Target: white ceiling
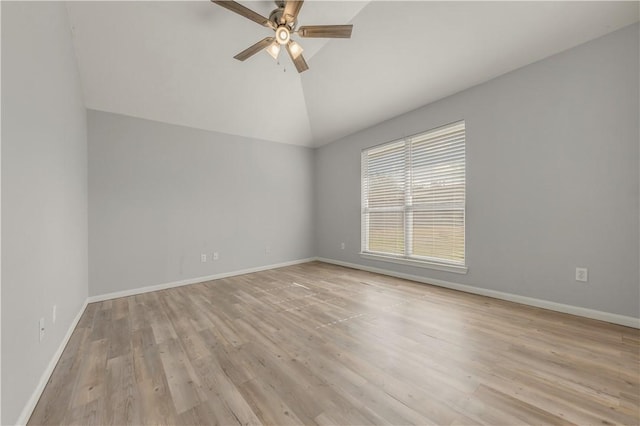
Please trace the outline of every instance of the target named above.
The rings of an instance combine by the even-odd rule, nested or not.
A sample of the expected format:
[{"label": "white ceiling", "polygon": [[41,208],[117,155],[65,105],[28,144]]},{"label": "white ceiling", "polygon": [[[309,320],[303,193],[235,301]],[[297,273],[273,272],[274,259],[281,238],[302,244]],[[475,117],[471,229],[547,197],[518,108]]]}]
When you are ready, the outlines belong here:
[{"label": "white ceiling", "polygon": [[[280,66],[264,51],[242,63],[232,56],[270,34],[270,30],[207,1],[171,2],[68,2],[68,9],[87,108],[260,139],[307,146],[318,146],[595,38],[638,21],[639,2],[546,2],[306,1],[299,15],[300,25],[354,23],[354,32],[351,40],[300,39],[310,70],[300,75],[281,51]],[[271,1],[239,1],[266,16],[275,6]]]}]

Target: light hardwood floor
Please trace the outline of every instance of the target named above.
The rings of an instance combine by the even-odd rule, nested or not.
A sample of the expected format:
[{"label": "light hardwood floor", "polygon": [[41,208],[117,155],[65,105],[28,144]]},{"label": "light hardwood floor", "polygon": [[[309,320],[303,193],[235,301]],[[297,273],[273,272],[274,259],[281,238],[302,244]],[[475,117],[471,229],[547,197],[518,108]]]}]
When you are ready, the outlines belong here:
[{"label": "light hardwood floor", "polygon": [[88,305],[28,424],[279,424],[359,425],[364,424],[640,424],[640,332],[634,329],[322,263],[314,262]]}]

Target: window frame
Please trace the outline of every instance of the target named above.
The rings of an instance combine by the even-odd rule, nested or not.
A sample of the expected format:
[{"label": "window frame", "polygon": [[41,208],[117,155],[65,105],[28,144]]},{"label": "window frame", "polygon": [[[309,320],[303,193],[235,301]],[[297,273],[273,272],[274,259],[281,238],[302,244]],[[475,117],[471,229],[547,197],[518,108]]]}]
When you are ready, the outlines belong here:
[{"label": "window frame", "polygon": [[[464,119],[440,126],[409,136],[397,139],[366,148],[361,150],[361,247],[360,254],[362,258],[457,273],[466,274],[468,270],[466,263],[467,259],[466,249],[467,245],[466,215],[467,181],[466,175],[467,169],[467,155],[466,148],[467,144],[466,123]],[[464,198],[462,202],[462,209],[463,231],[463,262],[447,261],[443,259],[412,254],[413,242],[412,220],[414,211],[428,211],[428,209],[416,207],[412,202],[412,155],[413,141],[430,134],[460,125],[464,127]],[[402,144],[405,158],[404,162],[405,186],[403,193],[404,199],[402,206],[384,207],[377,207],[371,208],[366,206],[365,176],[368,176],[368,168],[367,155],[374,150],[393,145],[394,144]],[[395,212],[402,213],[403,221],[403,233],[404,247],[403,254],[395,254],[384,252],[377,252],[369,249],[369,237],[367,215],[372,212]]]}]

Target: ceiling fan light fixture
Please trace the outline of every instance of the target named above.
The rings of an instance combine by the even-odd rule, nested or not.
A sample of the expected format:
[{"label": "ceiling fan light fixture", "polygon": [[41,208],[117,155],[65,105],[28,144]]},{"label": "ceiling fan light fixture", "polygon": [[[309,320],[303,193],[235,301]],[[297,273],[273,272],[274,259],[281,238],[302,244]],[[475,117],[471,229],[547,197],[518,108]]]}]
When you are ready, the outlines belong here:
[{"label": "ceiling fan light fixture", "polygon": [[279,44],[283,45],[287,44],[290,40],[290,32],[288,28],[284,25],[280,25],[276,30],[276,39]]},{"label": "ceiling fan light fixture", "polygon": [[293,59],[297,59],[302,53],[304,49],[296,42],[292,40],[288,42],[289,51]]},{"label": "ceiling fan light fixture", "polygon": [[275,60],[277,60],[280,50],[280,45],[276,42],[275,41],[269,45],[266,50]]},{"label": "ceiling fan light fixture", "polygon": [[246,7],[234,0],[210,0],[214,3],[275,32],[274,36],[266,37],[233,57],[240,61],[245,61],[262,50],[266,50],[277,61],[281,48],[285,47],[299,74],[309,69],[309,67],[305,60],[302,47],[291,39],[292,34],[305,38],[351,38],[353,25],[315,25],[298,27],[298,15],[305,0],[275,0],[277,8],[271,12],[268,18]]}]

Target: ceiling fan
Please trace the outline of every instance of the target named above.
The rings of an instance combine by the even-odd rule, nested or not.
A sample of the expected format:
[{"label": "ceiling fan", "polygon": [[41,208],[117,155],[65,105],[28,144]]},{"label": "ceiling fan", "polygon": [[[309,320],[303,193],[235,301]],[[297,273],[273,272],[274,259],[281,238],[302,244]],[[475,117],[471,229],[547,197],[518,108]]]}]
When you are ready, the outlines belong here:
[{"label": "ceiling fan", "polygon": [[303,48],[290,37],[295,34],[304,38],[351,38],[353,25],[322,25],[297,27],[297,16],[303,4],[303,0],[275,0],[277,8],[273,10],[267,18],[232,0],[210,0],[214,3],[234,12],[259,24],[275,31],[275,36],[267,37],[234,56],[238,60],[243,61],[264,49],[276,60],[282,45],[285,47],[298,72],[302,73],[309,68],[302,54]]}]

